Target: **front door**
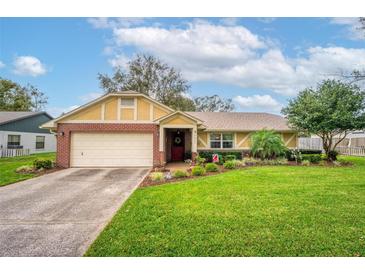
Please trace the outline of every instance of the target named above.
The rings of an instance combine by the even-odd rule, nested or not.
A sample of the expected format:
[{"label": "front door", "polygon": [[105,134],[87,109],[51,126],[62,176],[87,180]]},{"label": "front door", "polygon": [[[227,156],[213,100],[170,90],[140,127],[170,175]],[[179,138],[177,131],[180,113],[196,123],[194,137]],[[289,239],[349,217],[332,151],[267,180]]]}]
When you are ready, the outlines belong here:
[{"label": "front door", "polygon": [[172,133],[172,145],[171,149],[172,149],[171,153],[171,157],[172,161],[183,161],[184,159],[184,152],[185,148],[184,146],[185,142],[184,138],[185,136],[185,132],[179,131]]}]

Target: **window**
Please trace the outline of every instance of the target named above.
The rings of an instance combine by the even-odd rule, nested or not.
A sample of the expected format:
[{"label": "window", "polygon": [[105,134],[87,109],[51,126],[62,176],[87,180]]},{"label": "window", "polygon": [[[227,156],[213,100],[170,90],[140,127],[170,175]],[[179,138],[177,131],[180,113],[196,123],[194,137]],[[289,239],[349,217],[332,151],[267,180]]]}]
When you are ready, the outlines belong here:
[{"label": "window", "polygon": [[20,146],[20,135],[8,135],[8,148],[16,148]]},{"label": "window", "polygon": [[231,133],[211,133],[210,136],[210,147],[213,148],[233,148],[233,134]]},{"label": "window", "polygon": [[45,147],[45,136],[36,136],[36,149],[44,149]]},{"label": "window", "polygon": [[134,107],[134,99],[132,98],[122,98],[121,101],[121,106],[124,107]]}]

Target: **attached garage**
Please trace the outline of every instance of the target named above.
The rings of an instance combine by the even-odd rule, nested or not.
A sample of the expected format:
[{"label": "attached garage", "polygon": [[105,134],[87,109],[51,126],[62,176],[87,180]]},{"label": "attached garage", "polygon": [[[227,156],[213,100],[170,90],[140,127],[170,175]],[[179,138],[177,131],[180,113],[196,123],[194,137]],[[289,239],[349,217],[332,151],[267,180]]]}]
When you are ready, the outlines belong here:
[{"label": "attached garage", "polygon": [[124,167],[128,166],[132,167],[141,166],[153,166],[153,137],[152,133],[110,133],[82,132],[73,132],[71,135],[71,147],[70,160],[71,167]]}]

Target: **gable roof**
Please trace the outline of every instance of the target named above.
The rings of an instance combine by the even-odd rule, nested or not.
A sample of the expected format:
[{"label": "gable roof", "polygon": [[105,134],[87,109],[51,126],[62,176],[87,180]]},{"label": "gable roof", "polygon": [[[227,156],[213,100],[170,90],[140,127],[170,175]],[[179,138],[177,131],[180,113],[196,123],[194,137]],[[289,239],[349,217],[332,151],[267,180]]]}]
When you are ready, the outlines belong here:
[{"label": "gable roof", "polygon": [[145,98],[150,101],[156,104],[162,108],[166,109],[173,112],[174,110],[171,108],[146,95],[142,93],[131,90],[127,90],[129,91],[122,91],[110,93],[103,94],[103,95],[83,105],[64,114],[40,126],[42,128],[55,128],[58,121],[70,116],[73,114],[78,112],[99,102],[109,97],[116,96],[126,96],[124,97],[132,96],[136,96]]},{"label": "gable roof", "polygon": [[175,111],[171,113],[154,120],[156,122],[160,122],[165,120],[169,118],[180,114],[181,115],[185,117],[198,123],[199,124],[203,123],[203,121],[196,117],[191,115],[187,112],[179,111]]},{"label": "gable roof", "polygon": [[189,114],[203,121],[203,124],[206,126],[207,130],[224,130],[247,131],[253,131],[260,130],[264,128],[276,130],[281,131],[292,131],[289,127],[285,118],[279,115],[264,113],[240,112],[186,112]]},{"label": "gable roof", "polygon": [[52,115],[51,117],[47,112],[42,111],[38,112],[26,111],[0,111],[0,125],[5,124],[23,119],[28,118],[39,115],[44,114],[50,118],[51,119],[53,119]]}]

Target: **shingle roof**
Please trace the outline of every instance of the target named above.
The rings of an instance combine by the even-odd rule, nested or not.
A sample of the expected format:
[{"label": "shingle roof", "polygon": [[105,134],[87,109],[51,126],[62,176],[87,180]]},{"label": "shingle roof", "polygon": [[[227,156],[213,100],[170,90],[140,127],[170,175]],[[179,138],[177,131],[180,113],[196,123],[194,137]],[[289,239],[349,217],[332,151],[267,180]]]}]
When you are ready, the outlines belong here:
[{"label": "shingle roof", "polygon": [[263,128],[286,131],[290,129],[287,124],[287,120],[283,117],[279,115],[264,113],[238,112],[186,112],[189,114],[203,121],[207,129],[231,130],[254,131],[263,129]]},{"label": "shingle roof", "polygon": [[[41,112],[23,111],[0,111],[0,124],[4,124],[13,121],[26,118],[29,117],[41,114],[46,112]],[[47,115],[49,116],[48,113]],[[51,116],[50,118],[52,118]]]}]

